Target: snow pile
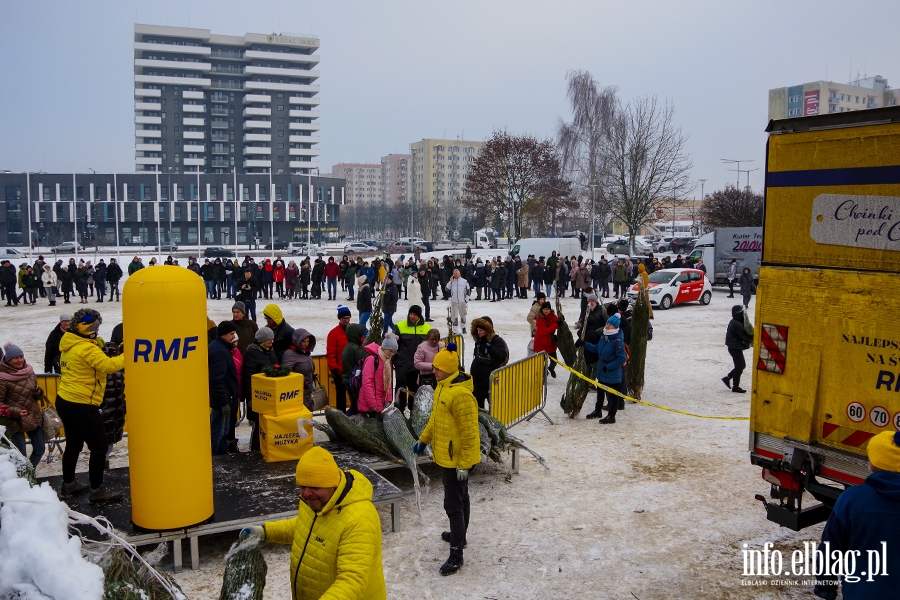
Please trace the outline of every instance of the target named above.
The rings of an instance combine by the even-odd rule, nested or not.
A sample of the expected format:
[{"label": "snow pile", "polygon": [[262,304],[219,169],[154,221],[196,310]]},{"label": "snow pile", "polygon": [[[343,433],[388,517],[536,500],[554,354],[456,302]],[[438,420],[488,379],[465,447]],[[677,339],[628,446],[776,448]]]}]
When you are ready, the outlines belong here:
[{"label": "snow pile", "polygon": [[[66,505],[59,500],[55,492],[47,483],[32,487],[27,480],[17,476],[17,471],[24,458],[15,450],[0,448],[0,542],[0,598],[12,597],[33,600],[86,600],[102,598],[104,577],[102,570],[82,557],[80,538],[68,536],[68,514]],[[0,425],[0,437],[6,431]]]}]

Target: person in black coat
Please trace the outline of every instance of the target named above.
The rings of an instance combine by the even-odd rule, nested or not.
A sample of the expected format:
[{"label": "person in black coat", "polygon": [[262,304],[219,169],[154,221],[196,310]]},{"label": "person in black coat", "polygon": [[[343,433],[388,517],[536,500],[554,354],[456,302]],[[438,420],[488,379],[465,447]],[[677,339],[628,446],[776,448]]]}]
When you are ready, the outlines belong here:
[{"label": "person in black coat", "polygon": [[384,335],[387,331],[393,327],[393,317],[397,310],[397,305],[399,298],[399,291],[393,279],[393,274],[388,274],[386,278],[386,283],[384,291],[384,296],[382,300],[383,328],[382,335]]},{"label": "person in black coat", "polygon": [[421,296],[424,309],[425,322],[432,322],[430,314],[430,297],[433,292],[432,287],[432,279],[424,266],[420,266],[418,273],[418,278],[410,284],[414,284],[417,282],[421,289]]},{"label": "person in black coat", "polygon": [[740,388],[741,375],[746,366],[743,352],[751,346],[753,340],[752,336],[746,331],[744,323],[744,307],[736,304],[732,309],[732,318],[728,325],[726,334],[725,343],[733,360],[734,368],[721,380],[735,393],[746,393],[744,389]]},{"label": "person in black coat", "polygon": [[216,330],[218,336],[209,344],[208,353],[209,395],[212,454],[216,455],[229,453],[226,438],[229,420],[232,410],[236,410],[239,399],[239,392],[236,367],[231,352],[236,331],[233,323],[229,320],[220,322]]},{"label": "person in black coat", "polygon": [[754,281],[750,269],[745,267],[742,272],[739,279],[740,291],[742,298],[742,302],[745,310],[748,309],[751,296],[753,295]]},{"label": "person in black coat", "polygon": [[120,301],[119,281],[123,275],[123,271],[114,258],[111,258],[108,266],[106,270],[106,279],[109,285],[109,293],[110,301]]},{"label": "person in black coat", "polygon": [[59,364],[61,352],[59,346],[61,340],[65,332],[69,330],[70,326],[71,315],[63,313],[60,317],[60,321],[58,325],[53,328],[46,341],[45,345],[44,368],[44,373],[61,373]]},{"label": "person in black coat", "polygon": [[538,294],[543,292],[543,287],[542,289],[545,267],[543,260],[540,260],[530,269],[529,274],[532,279],[536,298]]},{"label": "person in black coat", "polygon": [[103,259],[101,258],[95,268],[94,277],[97,302],[103,302],[107,289],[106,290],[107,274],[108,268]]},{"label": "person in black coat", "polygon": [[259,451],[260,447],[259,440],[259,419],[258,414],[252,410],[252,376],[261,373],[266,366],[274,366],[278,361],[272,348],[274,341],[274,334],[270,328],[264,327],[256,332],[253,343],[248,346],[244,355],[241,375],[243,396],[246,402],[248,419],[251,423],[251,430],[250,451]]},{"label": "person in black coat", "polygon": [[[607,313],[603,305],[599,303],[598,296],[594,293],[586,294],[586,309],[584,314],[580,321],[582,326],[577,332],[577,338],[582,339],[586,342],[595,345],[599,342],[602,335],[602,331],[608,318]],[[587,365],[595,365],[600,358],[596,353],[589,350],[585,345],[584,356]]]},{"label": "person in black coat", "polygon": [[504,339],[495,333],[491,318],[486,315],[478,319],[474,319],[471,324],[471,334],[475,342],[473,353],[473,360],[470,367],[470,372],[473,382],[473,393],[480,408],[484,409],[490,393],[490,375],[496,369],[507,363],[509,356],[509,349]]},{"label": "person in black coat", "polygon": [[62,294],[64,298],[64,303],[69,304],[70,303],[70,296],[73,293],[74,277],[76,270],[75,264],[71,264],[62,269],[62,275],[58,277]]}]

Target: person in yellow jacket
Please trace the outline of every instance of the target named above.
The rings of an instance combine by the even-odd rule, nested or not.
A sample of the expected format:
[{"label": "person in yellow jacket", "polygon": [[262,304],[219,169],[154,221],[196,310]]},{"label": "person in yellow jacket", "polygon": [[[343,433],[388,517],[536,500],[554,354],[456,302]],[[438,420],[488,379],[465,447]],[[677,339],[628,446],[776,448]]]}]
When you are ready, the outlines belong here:
[{"label": "person in yellow jacket", "polygon": [[382,539],[380,518],[372,502],[373,487],[363,474],[354,470],[342,471],[328,451],[316,445],[302,456],[296,468],[296,479],[301,499],[296,517],[241,530],[241,535],[254,535],[266,542],[292,544],[290,567],[292,598],[296,600],[383,600],[387,598],[382,561]]},{"label": "person in yellow jacket", "polygon": [[111,358],[102,351],[103,341],[96,336],[103,319],[96,310],[85,308],[75,312],[70,322],[70,328],[60,339],[60,379],[55,406],[65,428],[66,445],[62,461],[63,481],[61,492],[65,498],[88,490],[88,486],[77,481],[75,475],[78,457],[86,442],[90,451],[89,474],[91,503],[116,501],[122,498],[122,493],[108,491],[102,483],[108,445],[104,426],[99,408],[103,400],[108,374],[124,369],[124,354]]},{"label": "person in yellow jacket", "polygon": [[433,372],[438,383],[434,393],[433,410],[427,425],[412,450],[420,456],[430,442],[433,446],[434,462],[441,467],[445,495],[444,506],[450,525],[450,532],[442,532],[442,539],[450,543],[450,556],[440,569],[441,575],[449,575],[457,572],[463,564],[463,549],[466,545],[466,536],[470,513],[468,478],[472,468],[481,461],[478,420],[478,406],[473,393],[473,384],[471,376],[458,370],[459,360],[456,352],[444,349],[437,353],[433,361]]}]

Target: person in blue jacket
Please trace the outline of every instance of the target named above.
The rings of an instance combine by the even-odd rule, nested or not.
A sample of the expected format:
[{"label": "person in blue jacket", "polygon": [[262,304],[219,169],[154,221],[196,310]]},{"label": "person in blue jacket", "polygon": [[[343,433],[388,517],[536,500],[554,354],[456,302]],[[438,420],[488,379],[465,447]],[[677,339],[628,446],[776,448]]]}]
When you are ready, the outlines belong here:
[{"label": "person in blue jacket", "polygon": [[[853,551],[856,557],[854,573],[844,574],[841,586],[842,597],[846,600],[900,598],[900,502],[900,432],[884,431],[869,439],[867,448],[870,474],[863,483],[853,486],[841,493],[825,525],[819,549],[826,557],[839,550],[843,557]],[[838,581],[818,574],[815,579],[821,582],[815,586],[814,593],[821,598],[833,600],[837,597]]]},{"label": "person in blue jacket", "polygon": [[[584,345],[585,349],[599,356],[597,366],[596,379],[602,384],[623,394],[627,393],[623,375],[623,367],[626,362],[625,342],[620,327],[620,318],[617,314],[610,317],[606,322],[600,340],[595,344],[581,340],[576,341],[576,346]],[[620,396],[598,387],[597,392],[597,402],[594,413],[600,417],[603,405],[604,395],[607,399],[608,409],[607,416],[598,421],[602,424],[613,424],[619,406]]]}]

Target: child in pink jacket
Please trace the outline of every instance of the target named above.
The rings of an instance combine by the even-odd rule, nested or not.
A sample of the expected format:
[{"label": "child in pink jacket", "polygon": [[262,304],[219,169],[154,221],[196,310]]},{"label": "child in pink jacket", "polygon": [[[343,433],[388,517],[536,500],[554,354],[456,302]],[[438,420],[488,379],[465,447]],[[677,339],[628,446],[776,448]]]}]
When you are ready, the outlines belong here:
[{"label": "child in pink jacket", "polygon": [[361,414],[380,415],[386,405],[390,405],[393,400],[393,378],[391,360],[398,350],[398,343],[392,333],[388,333],[380,347],[374,342],[364,347],[370,354],[363,363],[362,384],[359,394],[358,409]]}]

